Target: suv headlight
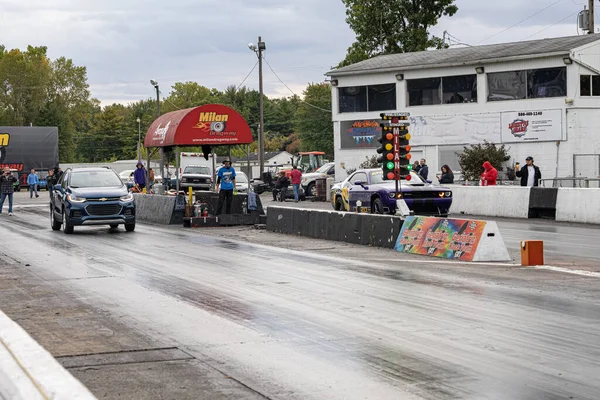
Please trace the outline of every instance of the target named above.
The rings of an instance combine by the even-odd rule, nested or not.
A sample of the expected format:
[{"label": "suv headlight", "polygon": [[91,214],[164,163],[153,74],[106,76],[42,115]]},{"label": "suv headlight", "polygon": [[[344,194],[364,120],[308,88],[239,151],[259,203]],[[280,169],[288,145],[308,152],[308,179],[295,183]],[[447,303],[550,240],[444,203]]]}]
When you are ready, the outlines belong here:
[{"label": "suv headlight", "polygon": [[129,194],[120,197],[120,200],[124,202],[129,202],[134,200],[134,197],[132,193],[127,193]]},{"label": "suv headlight", "polygon": [[72,202],[78,203],[82,203],[86,201],[87,199],[83,197],[79,197],[72,194],[69,194],[68,196],[68,200]]}]

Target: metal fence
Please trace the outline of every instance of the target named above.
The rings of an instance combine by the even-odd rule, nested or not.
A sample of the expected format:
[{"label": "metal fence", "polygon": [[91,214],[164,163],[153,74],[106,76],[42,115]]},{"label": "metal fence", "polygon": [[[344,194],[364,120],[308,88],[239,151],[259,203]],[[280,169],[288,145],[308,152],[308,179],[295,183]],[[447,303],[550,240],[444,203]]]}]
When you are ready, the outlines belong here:
[{"label": "metal fence", "polygon": [[565,177],[563,178],[558,178],[540,179],[540,186],[544,187],[559,188],[600,188],[600,178],[574,177]]}]

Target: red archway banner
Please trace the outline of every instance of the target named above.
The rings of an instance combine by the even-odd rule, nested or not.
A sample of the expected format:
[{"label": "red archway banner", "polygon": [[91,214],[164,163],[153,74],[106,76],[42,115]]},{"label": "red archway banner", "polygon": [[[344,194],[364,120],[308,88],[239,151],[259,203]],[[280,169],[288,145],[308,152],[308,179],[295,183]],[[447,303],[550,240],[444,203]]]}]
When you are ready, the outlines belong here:
[{"label": "red archway banner", "polygon": [[235,110],[226,106],[217,104],[209,104],[204,106],[171,112],[161,116],[154,121],[147,132],[144,141],[144,147],[190,146],[248,144],[253,142],[252,133],[245,119]]}]

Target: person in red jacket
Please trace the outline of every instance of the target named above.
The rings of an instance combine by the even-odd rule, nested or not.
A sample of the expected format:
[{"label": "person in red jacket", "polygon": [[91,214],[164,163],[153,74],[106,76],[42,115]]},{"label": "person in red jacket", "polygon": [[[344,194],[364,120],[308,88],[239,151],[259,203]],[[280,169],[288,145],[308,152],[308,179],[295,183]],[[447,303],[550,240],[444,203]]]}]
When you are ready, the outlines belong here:
[{"label": "person in red jacket", "polygon": [[481,176],[482,186],[492,186],[496,185],[496,182],[498,174],[497,170],[487,161],[483,164],[484,171],[482,175]]},{"label": "person in red jacket", "polygon": [[291,172],[291,182],[293,187],[295,200],[296,204],[299,200],[299,190],[302,178],[302,174],[300,170],[296,167],[298,166],[293,166],[293,170]]}]

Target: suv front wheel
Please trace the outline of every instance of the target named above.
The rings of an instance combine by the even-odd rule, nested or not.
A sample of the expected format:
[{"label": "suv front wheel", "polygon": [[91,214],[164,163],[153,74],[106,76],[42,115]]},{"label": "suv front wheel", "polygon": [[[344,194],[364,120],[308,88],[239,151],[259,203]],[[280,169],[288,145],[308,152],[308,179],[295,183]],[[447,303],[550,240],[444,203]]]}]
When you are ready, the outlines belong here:
[{"label": "suv front wheel", "polygon": [[61,228],[61,222],[56,220],[55,215],[54,209],[53,205],[50,205],[50,218],[51,226],[52,230],[57,231],[59,231]]},{"label": "suv front wheel", "polygon": [[63,207],[62,218],[62,224],[63,230],[65,234],[72,234],[74,231],[74,227],[71,223],[70,225],[68,218],[66,214],[66,211]]}]

